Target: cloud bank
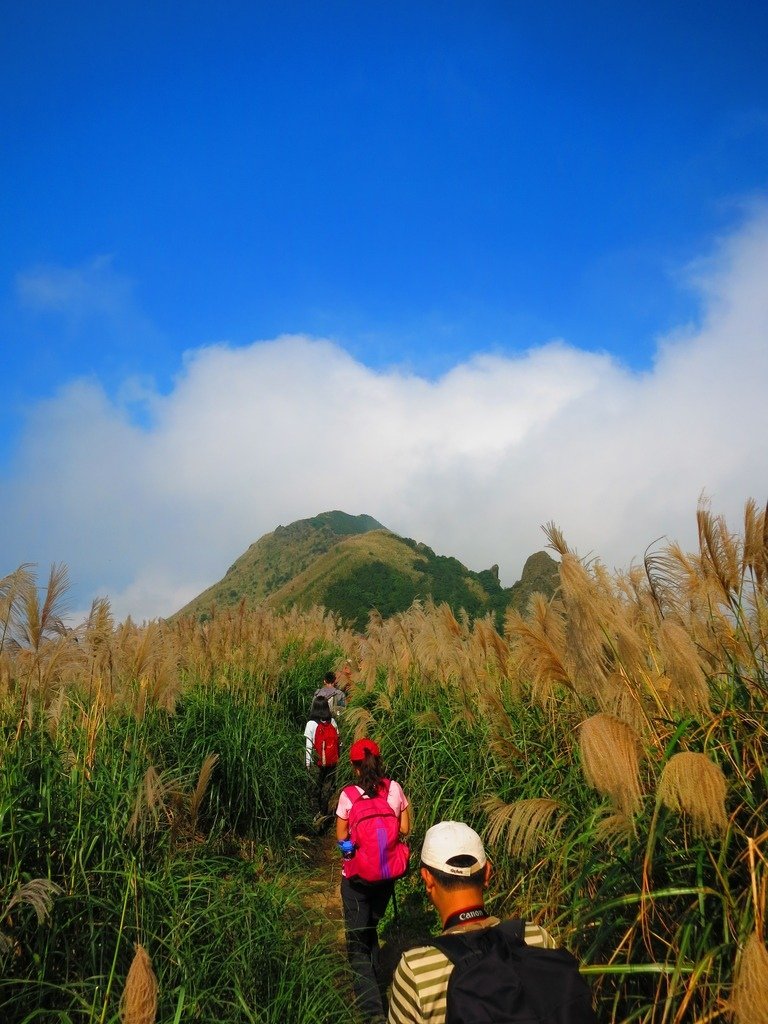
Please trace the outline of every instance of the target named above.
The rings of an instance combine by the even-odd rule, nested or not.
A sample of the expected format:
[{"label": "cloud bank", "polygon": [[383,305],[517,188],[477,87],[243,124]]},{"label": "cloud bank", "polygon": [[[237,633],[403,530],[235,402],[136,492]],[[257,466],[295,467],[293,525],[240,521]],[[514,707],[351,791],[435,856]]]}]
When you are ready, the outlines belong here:
[{"label": "cloud bank", "polygon": [[480,354],[433,381],[398,370],[371,371],[332,341],[290,335],[238,348],[219,343],[187,352],[169,394],[124,389],[115,400],[93,379],[67,381],[53,398],[31,408],[15,459],[0,486],[4,523],[0,552],[3,573],[24,561],[68,563],[74,581],[73,601],[84,609],[95,595],[109,595],[117,617],[147,618],[171,613],[210,583],[253,541],[276,526],[332,508],[371,514],[395,531],[416,538],[478,570],[499,562],[503,583],[515,582],[526,556],[543,545],[540,524],[553,519],[581,554],[592,552],[611,565],[626,565],[662,534],[692,545],[696,502],[702,492],[736,524],[746,497],[765,501],[768,481],[768,212],[758,208],[743,227],[691,270],[691,282],[701,295],[701,317],[659,341],[653,368],[642,375],[628,371],[607,354],[577,350],[562,339],[536,345],[517,357]]}]

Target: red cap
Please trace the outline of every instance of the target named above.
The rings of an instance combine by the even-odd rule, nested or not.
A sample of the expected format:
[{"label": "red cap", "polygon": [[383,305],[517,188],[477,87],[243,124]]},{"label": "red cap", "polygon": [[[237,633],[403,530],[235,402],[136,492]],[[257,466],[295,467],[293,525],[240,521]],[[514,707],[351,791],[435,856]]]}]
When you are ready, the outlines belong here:
[{"label": "red cap", "polygon": [[353,743],[350,749],[350,761],[353,762],[363,761],[367,752],[375,756],[380,756],[380,749],[376,742],[368,738],[364,738]]}]

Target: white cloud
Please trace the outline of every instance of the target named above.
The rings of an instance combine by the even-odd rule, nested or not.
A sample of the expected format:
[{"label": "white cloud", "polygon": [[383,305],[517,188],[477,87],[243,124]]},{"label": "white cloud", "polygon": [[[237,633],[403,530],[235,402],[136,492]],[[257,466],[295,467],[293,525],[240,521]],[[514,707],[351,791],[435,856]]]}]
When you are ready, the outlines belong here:
[{"label": "white cloud", "polygon": [[40,266],[18,275],[16,281],[17,294],[24,305],[34,310],[61,313],[78,320],[86,316],[124,314],[132,305],[132,286],[129,280],[113,272],[111,256],[98,256],[84,265],[72,268],[53,266]]},{"label": "white cloud", "polygon": [[[79,346],[91,347],[95,364],[105,366],[118,357],[127,364],[129,355],[136,346],[164,346],[164,337],[142,311],[136,298],[133,280],[116,270],[111,256],[103,255],[77,266],[39,265],[15,277],[15,293],[20,306],[35,317],[64,326],[67,330],[58,336],[58,345],[63,348]],[[123,386],[135,390],[141,383],[126,381]]]},{"label": "white cloud", "polygon": [[108,593],[118,616],[144,617],[170,613],[211,582],[254,540],[277,525],[333,508],[369,513],[400,533],[415,537],[479,570],[497,561],[507,585],[517,578],[526,556],[543,545],[539,524],[553,518],[581,553],[594,552],[611,564],[625,564],[662,533],[692,544],[695,506],[702,490],[710,494],[715,509],[737,519],[748,495],[764,501],[768,474],[768,214],[757,209],[739,232],[719,245],[716,255],[692,270],[702,303],[701,321],[661,340],[653,370],[635,375],[606,355],[582,352],[561,341],[538,345],[519,358],[479,355],[434,382],[400,372],[372,372],[331,341],[288,336],[239,348],[215,345],[188,352],[169,395],[143,393],[151,426],[139,428],[119,399],[111,401],[95,382],[73,381],[32,413],[12,473],[0,486],[5,521],[0,556],[8,569],[26,560],[68,562],[82,602],[98,593]]}]

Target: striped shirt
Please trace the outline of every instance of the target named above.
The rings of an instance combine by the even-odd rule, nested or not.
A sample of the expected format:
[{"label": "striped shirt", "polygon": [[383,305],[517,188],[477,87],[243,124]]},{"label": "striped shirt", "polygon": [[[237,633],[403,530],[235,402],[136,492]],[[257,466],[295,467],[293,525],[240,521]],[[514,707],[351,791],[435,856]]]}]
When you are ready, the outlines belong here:
[{"label": "striped shirt", "polygon": [[[444,953],[433,946],[423,946],[404,952],[395,971],[389,998],[388,1024],[445,1024],[446,1014],[446,995],[449,978],[454,966]],[[546,948],[555,948],[556,944],[547,931],[539,926],[526,922],[525,939],[527,945]],[[459,925],[447,930],[444,935],[495,926],[500,923],[498,918],[490,917],[471,925]]]}]

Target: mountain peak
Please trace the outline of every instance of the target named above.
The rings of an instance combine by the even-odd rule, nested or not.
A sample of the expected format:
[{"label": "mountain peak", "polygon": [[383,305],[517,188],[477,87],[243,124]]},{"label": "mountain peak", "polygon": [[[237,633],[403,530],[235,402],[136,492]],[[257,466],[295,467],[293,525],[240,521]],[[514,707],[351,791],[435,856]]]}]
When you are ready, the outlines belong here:
[{"label": "mountain peak", "polygon": [[455,558],[436,554],[427,544],[395,535],[370,515],[332,510],[279,527],[254,542],[228,569],[225,576],[176,613],[206,618],[216,609],[237,605],[244,599],[249,606],[266,605],[280,610],[296,605],[304,608],[316,603],[334,611],[359,630],[365,627],[370,611],[375,608],[385,617],[408,608],[416,599],[446,602],[457,612],[462,608],[472,616],[494,612],[500,619],[509,603],[521,608],[534,589],[551,595],[558,581],[558,564],[543,551],[528,558],[520,581],[507,590],[500,585],[497,564],[482,572],[473,572]]}]

